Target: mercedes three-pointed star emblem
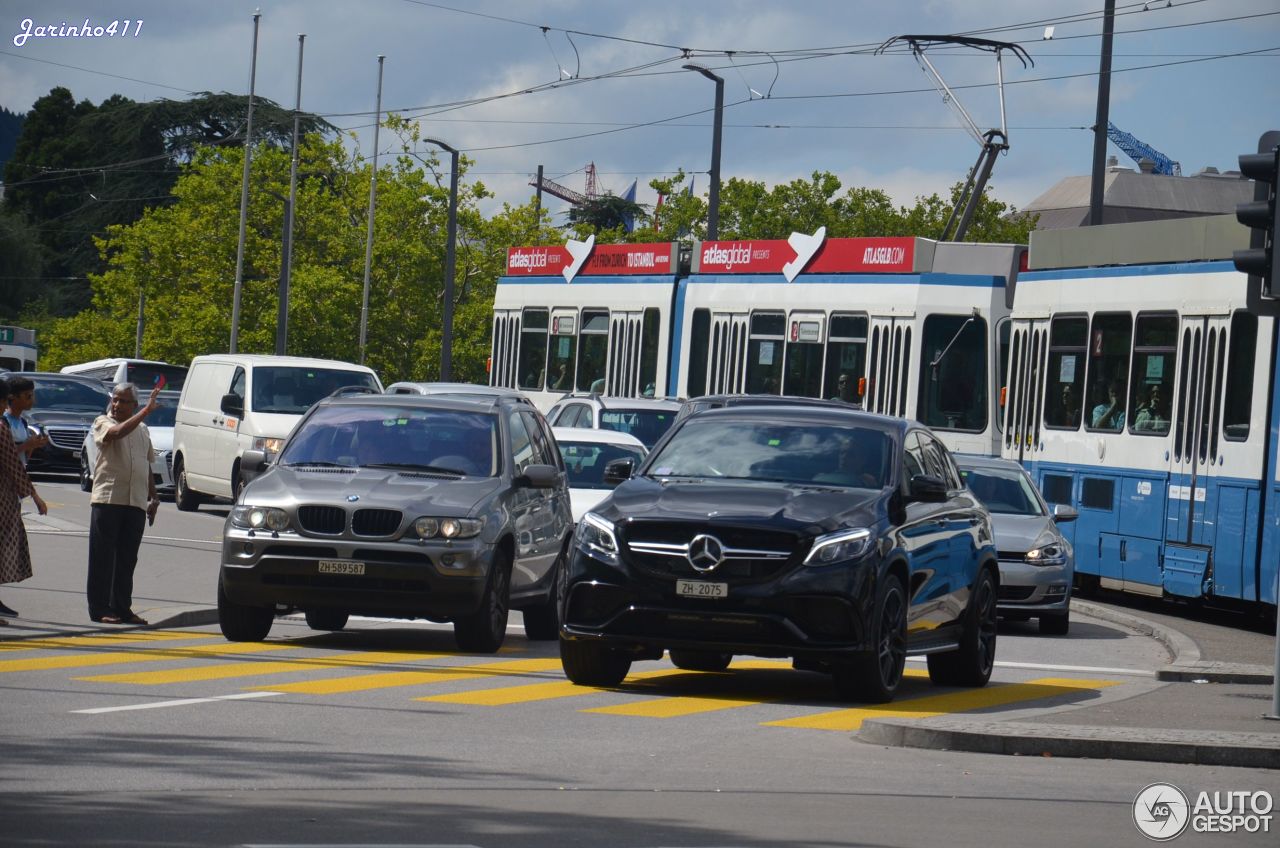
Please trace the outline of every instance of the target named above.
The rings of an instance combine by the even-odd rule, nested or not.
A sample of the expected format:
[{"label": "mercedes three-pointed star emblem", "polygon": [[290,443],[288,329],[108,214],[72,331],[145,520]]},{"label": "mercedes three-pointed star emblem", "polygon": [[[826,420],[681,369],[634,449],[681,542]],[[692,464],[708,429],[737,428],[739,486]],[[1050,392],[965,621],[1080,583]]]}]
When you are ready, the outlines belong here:
[{"label": "mercedes three-pointed star emblem", "polygon": [[711,571],[724,561],[724,547],[721,541],[712,535],[700,534],[692,539],[687,549],[687,558],[692,566],[696,571],[703,572]]}]

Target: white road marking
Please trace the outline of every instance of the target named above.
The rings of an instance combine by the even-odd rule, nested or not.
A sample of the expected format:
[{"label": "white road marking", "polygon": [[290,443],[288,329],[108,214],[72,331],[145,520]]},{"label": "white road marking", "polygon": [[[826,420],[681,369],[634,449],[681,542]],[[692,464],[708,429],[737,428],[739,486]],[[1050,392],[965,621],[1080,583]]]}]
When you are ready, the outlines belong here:
[{"label": "white road marking", "polygon": [[[1020,669],[1074,672],[1096,674],[1115,674],[1150,677],[1155,677],[1156,671],[1149,669],[1139,669],[1064,665],[1002,661],[997,660],[993,665],[1000,667]],[[910,656],[907,660],[922,663],[927,659],[923,656]]]},{"label": "white road marking", "polygon": [[195,698],[153,702],[141,704],[70,711],[77,714],[98,714],[127,711],[172,707],[215,702],[220,701],[269,697],[284,694],[280,692],[268,692],[260,692],[240,693],[228,695],[203,698]]}]

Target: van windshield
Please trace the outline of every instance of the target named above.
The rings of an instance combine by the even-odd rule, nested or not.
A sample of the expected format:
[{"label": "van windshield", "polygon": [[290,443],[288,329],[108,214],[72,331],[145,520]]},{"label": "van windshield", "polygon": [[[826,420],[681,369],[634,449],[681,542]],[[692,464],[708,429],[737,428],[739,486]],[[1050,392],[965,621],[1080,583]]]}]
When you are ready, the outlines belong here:
[{"label": "van windshield", "polygon": [[315,402],[329,396],[338,389],[350,386],[368,387],[378,393],[379,387],[373,375],[367,372],[340,369],[291,366],[261,366],[253,369],[252,409],[259,413],[300,414],[306,412]]}]

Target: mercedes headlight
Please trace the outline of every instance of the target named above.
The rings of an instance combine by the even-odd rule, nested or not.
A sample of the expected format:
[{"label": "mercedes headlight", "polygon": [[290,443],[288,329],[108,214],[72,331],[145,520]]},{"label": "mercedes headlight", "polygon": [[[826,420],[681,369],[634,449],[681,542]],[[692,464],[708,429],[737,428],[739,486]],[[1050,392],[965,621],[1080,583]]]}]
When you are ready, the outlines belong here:
[{"label": "mercedes headlight", "polygon": [[613,524],[594,513],[588,511],[578,523],[575,534],[578,543],[584,546],[593,554],[610,562],[617,562],[619,548]]},{"label": "mercedes headlight", "polygon": [[855,559],[865,554],[871,547],[873,543],[871,531],[865,528],[861,528],[824,535],[815,540],[813,547],[804,561],[804,565],[823,565]]},{"label": "mercedes headlight", "polygon": [[280,531],[288,529],[290,522],[288,513],[281,509],[272,507],[244,506],[233,506],[230,517],[233,526],[244,529]]},{"label": "mercedes headlight", "polygon": [[448,540],[473,537],[479,534],[483,528],[483,519],[451,518],[420,517],[414,521],[413,528],[419,539],[443,538]]}]

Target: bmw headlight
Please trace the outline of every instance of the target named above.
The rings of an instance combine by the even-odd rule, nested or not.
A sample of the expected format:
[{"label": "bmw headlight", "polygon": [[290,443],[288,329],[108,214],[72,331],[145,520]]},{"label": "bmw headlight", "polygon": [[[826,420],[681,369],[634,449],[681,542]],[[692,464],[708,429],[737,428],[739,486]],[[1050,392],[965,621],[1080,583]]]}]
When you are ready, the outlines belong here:
[{"label": "bmw headlight", "polygon": [[865,554],[872,545],[872,535],[869,529],[861,528],[824,535],[815,540],[813,547],[804,561],[804,565],[823,565],[855,559]]},{"label": "bmw headlight", "polygon": [[482,519],[419,517],[413,524],[413,528],[419,539],[443,538],[448,540],[473,537],[479,534],[483,528],[484,523]]},{"label": "bmw headlight", "polygon": [[1048,567],[1065,565],[1067,558],[1067,553],[1065,545],[1057,541],[1042,545],[1029,550],[1024,557],[1024,561],[1031,565]]},{"label": "bmw headlight", "polygon": [[230,519],[233,526],[244,529],[265,529],[273,531],[280,531],[288,529],[290,522],[288,513],[281,509],[272,507],[264,507],[244,505],[233,507],[230,515]]},{"label": "bmw headlight", "polygon": [[575,533],[577,542],[585,547],[593,554],[610,562],[617,562],[619,549],[613,524],[594,513],[588,511],[578,523]]}]

